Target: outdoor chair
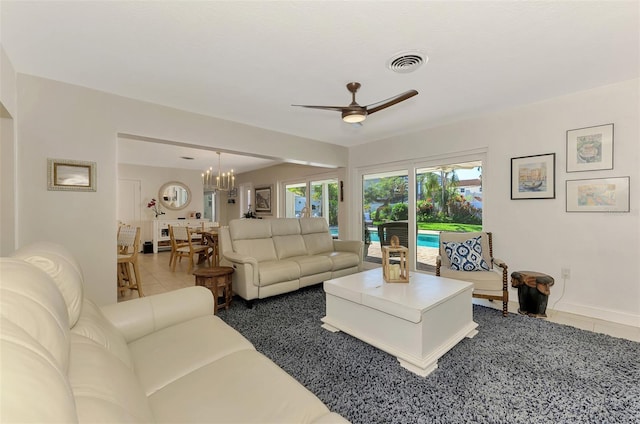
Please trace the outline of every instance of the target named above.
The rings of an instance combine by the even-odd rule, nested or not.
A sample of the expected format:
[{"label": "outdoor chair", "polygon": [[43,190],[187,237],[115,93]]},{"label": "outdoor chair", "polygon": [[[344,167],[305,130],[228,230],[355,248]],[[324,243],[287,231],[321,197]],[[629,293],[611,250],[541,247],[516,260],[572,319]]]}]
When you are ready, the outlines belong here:
[{"label": "outdoor chair", "polygon": [[408,231],[408,221],[391,221],[393,222],[388,222],[378,225],[378,235],[381,247],[390,245],[391,238],[395,235],[399,238],[399,245],[409,248]]},{"label": "outdoor chair", "polygon": [[503,304],[502,311],[504,317],[508,315],[508,268],[504,261],[493,257],[491,232],[440,232],[439,253],[436,262],[436,276],[440,276],[469,282],[473,283],[473,297],[491,300],[501,300]]}]

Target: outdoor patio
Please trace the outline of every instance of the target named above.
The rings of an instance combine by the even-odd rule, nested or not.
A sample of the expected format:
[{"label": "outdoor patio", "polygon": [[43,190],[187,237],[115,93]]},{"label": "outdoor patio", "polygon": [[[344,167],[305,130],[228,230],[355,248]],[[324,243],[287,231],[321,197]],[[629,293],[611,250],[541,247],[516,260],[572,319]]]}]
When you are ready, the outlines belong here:
[{"label": "outdoor patio", "polygon": [[[435,272],[436,259],[438,255],[438,249],[434,248],[418,246],[417,249],[417,269],[422,271]],[[365,260],[368,262],[381,263],[382,256],[380,243],[376,241],[372,241],[369,247],[367,256]]]}]

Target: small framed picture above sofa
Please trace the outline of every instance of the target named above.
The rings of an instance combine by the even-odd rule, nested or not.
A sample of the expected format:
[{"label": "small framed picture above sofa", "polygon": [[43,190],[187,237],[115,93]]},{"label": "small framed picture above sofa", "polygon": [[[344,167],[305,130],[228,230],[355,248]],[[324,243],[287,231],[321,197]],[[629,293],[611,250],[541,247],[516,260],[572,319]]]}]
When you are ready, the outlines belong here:
[{"label": "small framed picture above sofa", "polygon": [[48,159],[48,173],[47,189],[55,191],[85,191],[96,192],[96,162],[59,159]]},{"label": "small framed picture above sofa", "polygon": [[255,188],[255,211],[257,214],[270,215],[272,212],[272,186],[263,187]]}]

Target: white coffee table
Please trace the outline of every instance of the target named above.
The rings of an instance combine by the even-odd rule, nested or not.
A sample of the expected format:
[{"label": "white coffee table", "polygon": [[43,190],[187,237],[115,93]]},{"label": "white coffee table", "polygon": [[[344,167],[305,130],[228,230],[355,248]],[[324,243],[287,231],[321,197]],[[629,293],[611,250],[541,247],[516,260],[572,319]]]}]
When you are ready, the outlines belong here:
[{"label": "white coffee table", "polygon": [[362,272],[323,282],[326,295],[326,315],[323,319],[322,327],[333,332],[342,331],[397,357],[403,367],[421,376],[426,376],[437,368],[437,360],[465,337],[471,338],[477,334],[476,325],[472,316],[472,284],[466,282],[420,273],[411,273],[409,283],[384,283],[381,268]]}]

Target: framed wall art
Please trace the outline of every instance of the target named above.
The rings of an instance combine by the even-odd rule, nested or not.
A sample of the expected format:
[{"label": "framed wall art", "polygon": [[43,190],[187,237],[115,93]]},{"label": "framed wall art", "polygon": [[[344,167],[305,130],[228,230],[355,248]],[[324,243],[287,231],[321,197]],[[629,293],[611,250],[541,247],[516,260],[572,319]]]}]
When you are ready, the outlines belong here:
[{"label": "framed wall art", "polygon": [[47,189],[57,191],[85,191],[96,192],[96,163],[83,161],[56,159],[48,159],[48,184]]},{"label": "framed wall art", "polygon": [[532,199],[555,199],[555,153],[511,158],[511,200]]},{"label": "framed wall art", "polygon": [[613,178],[583,179],[566,181],[566,212],[630,212],[630,177],[615,177]]},{"label": "framed wall art", "polygon": [[600,170],[613,169],[613,154],[614,124],[603,125],[571,130],[567,130],[567,139],[566,143],[567,155],[567,172],[574,172]]},{"label": "framed wall art", "polygon": [[263,214],[268,215],[272,213],[272,186],[255,188],[255,212],[259,214]]}]

